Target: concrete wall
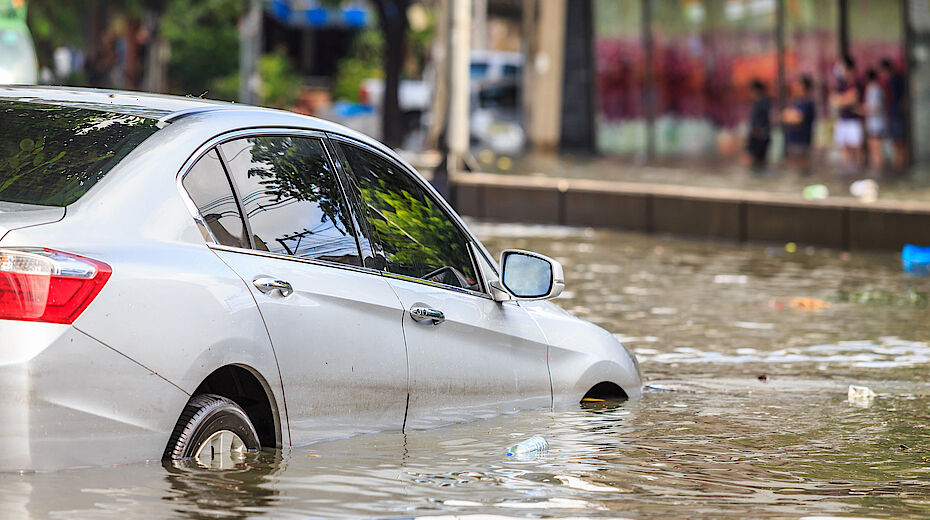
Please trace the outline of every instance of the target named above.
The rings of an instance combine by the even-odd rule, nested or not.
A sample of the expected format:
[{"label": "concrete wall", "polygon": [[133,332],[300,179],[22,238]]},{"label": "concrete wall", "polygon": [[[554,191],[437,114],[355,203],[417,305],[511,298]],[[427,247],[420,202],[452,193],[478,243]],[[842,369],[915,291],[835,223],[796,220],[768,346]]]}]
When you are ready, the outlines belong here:
[{"label": "concrete wall", "polygon": [[900,249],[905,243],[930,245],[930,203],[895,201],[884,201],[868,204],[849,199],[840,199],[811,202],[787,196],[745,191],[633,183],[541,178],[470,173],[461,173],[453,176],[455,207],[463,215],[490,221],[534,223],[592,227],[715,238],[744,242],[795,242],[801,245],[816,245],[848,250]]}]

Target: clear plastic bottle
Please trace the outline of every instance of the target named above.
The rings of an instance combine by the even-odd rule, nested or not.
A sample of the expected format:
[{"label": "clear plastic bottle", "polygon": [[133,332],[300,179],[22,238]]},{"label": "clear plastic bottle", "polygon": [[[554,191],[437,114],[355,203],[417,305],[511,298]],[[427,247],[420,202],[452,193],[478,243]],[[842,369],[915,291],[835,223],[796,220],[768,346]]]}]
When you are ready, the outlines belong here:
[{"label": "clear plastic bottle", "polygon": [[540,452],[547,450],[549,446],[547,442],[543,437],[537,435],[520,442],[511,447],[508,451],[507,456],[525,455],[533,453]]}]

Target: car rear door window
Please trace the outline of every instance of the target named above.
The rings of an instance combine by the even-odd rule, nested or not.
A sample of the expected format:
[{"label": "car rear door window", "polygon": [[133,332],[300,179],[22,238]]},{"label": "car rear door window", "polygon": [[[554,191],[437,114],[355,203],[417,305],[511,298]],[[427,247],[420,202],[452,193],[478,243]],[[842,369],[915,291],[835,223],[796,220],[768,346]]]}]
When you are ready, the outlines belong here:
[{"label": "car rear door window", "polygon": [[214,238],[219,244],[244,248],[249,247],[246,230],[241,214],[227,176],[215,148],[200,158],[185,176],[182,183],[195,205]]},{"label": "car rear door window", "polygon": [[348,212],[341,186],[321,140],[317,138],[289,136],[256,136],[231,141],[220,145],[220,150],[235,184],[253,236],[254,248],[277,254],[356,265],[360,265],[360,256],[351,217]]},{"label": "car rear door window", "polygon": [[468,248],[469,241],[438,203],[401,167],[381,156],[358,147],[340,143],[367,221],[382,248],[388,272],[475,291],[481,291]]}]

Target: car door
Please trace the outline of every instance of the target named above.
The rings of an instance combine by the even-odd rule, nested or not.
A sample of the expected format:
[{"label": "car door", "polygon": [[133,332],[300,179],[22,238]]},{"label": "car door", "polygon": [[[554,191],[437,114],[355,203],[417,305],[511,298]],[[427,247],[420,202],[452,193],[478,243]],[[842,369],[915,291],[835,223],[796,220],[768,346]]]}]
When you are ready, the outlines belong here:
[{"label": "car door", "polygon": [[380,267],[405,308],[403,323],[408,349],[410,400],[406,425],[411,428],[420,428],[551,405],[551,392],[547,361],[547,344],[541,331],[526,311],[514,302],[498,303],[490,298],[475,266],[470,236],[436,195],[398,163],[384,154],[347,140],[337,140],[338,155],[346,171],[352,193],[372,237]]},{"label": "car door", "polygon": [[403,427],[407,395],[407,362],[401,319],[404,311],[390,286],[377,271],[363,267],[362,251],[356,233],[356,225],[346,203],[341,182],[320,135],[289,131],[244,135],[224,141],[216,147],[233,187],[247,228],[242,232],[218,232],[219,216],[202,215],[218,244],[212,248],[249,286],[266,325],[279,365],[292,444],[298,445],[321,439]]}]

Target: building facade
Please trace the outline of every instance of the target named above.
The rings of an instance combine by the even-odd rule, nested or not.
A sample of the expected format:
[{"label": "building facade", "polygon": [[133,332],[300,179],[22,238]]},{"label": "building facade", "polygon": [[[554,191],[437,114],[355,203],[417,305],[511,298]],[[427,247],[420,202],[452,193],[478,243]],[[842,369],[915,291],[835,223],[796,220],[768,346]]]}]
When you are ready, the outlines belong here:
[{"label": "building facade", "polygon": [[[827,98],[836,85],[836,66],[845,54],[856,59],[859,75],[889,58],[907,79],[907,123],[911,157],[918,164],[930,164],[930,0],[560,0],[565,7],[564,70],[562,99],[571,101],[569,108],[563,101],[560,148],[587,149],[604,154],[631,157],[641,161],[706,160],[713,163],[741,156],[751,101],[750,82],[756,78],[766,84],[776,108],[784,106],[788,97],[788,84],[803,74],[812,77],[818,118],[814,133],[815,156],[824,161],[835,160],[832,144],[832,112]],[[769,157],[779,161],[784,148],[776,125]]]}]

